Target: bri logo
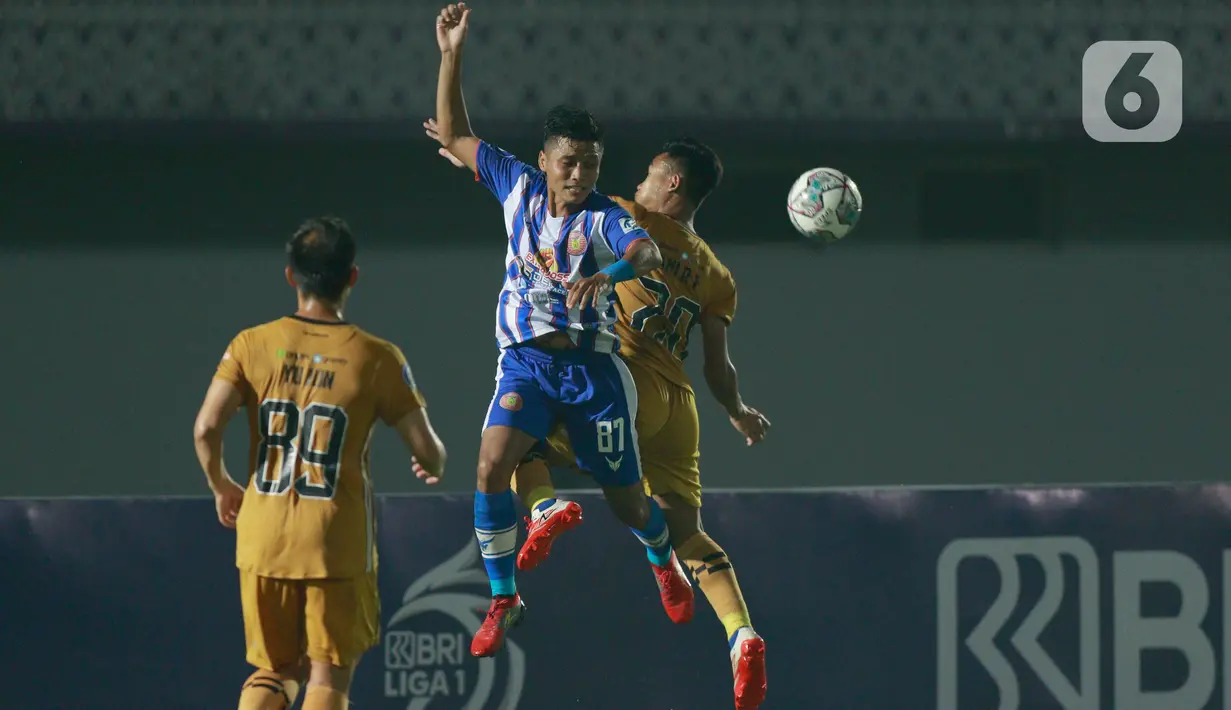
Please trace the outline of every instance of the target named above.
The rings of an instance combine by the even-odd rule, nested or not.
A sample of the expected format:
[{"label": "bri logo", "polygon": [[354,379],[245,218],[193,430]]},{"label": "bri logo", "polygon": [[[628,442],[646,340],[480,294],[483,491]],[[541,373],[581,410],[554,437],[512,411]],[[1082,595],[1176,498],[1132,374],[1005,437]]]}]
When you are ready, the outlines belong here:
[{"label": "bri logo", "polygon": [[400,605],[387,621],[383,636],[384,666],[383,688],[384,702],[371,707],[387,710],[512,710],[520,706],[527,672],[525,652],[512,640],[506,640],[504,653],[496,657],[476,659],[469,654],[469,642],[479,628],[490,600],[479,548],[468,541],[462,549],[410,584],[402,596]]}]

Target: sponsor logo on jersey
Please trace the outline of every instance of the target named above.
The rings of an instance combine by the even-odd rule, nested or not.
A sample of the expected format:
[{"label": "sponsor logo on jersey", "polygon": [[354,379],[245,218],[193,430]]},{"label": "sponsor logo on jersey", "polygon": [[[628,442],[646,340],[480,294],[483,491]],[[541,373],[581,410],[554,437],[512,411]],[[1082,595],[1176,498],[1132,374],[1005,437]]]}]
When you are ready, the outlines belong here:
[{"label": "sponsor logo on jersey", "polygon": [[[540,260],[536,254],[535,258],[516,257],[517,269],[524,286],[530,288],[562,293],[566,290],[564,284],[570,276],[569,274],[559,274],[553,275],[545,271],[545,265],[539,264]],[[530,298],[534,301],[535,297],[531,294]],[[535,300],[535,302],[549,302]]]},{"label": "sponsor logo on jersey", "polygon": [[541,269],[541,273],[549,279],[556,282],[562,283],[568,280],[570,273],[566,271],[561,272],[557,261],[555,257],[555,252],[553,248],[543,248],[538,251],[536,255],[538,263]]}]

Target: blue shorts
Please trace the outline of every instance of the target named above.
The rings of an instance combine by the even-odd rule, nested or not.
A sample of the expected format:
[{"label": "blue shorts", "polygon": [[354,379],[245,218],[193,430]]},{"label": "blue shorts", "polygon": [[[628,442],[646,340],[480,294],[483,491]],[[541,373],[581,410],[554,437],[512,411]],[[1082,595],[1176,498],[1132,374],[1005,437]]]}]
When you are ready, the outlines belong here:
[{"label": "blue shorts", "polygon": [[635,423],[637,414],[637,392],[631,373],[619,356],[579,349],[547,350],[523,344],[501,350],[496,376],[496,391],[488,410],[485,426],[507,426],[519,429],[539,441],[544,440],[557,422],[561,422],[567,430],[579,468],[589,473],[601,487],[616,487],[636,484],[641,478]]}]

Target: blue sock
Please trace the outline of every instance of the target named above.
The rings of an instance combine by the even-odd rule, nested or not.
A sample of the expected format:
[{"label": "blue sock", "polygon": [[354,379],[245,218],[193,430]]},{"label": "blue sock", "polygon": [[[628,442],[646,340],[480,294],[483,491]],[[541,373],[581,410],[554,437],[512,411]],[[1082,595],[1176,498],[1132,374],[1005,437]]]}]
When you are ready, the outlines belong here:
[{"label": "blue sock", "polygon": [[647,556],[650,562],[658,566],[665,566],[671,557],[671,549],[669,536],[663,512],[657,502],[649,497],[650,514],[649,519],[644,529],[640,530],[630,528],[647,549]]},{"label": "blue sock", "polygon": [[476,491],[474,502],[474,523],[476,536],[490,583],[493,596],[510,596],[516,594],[515,573],[515,558],[517,535],[515,500],[511,491],[497,494],[486,494]]}]

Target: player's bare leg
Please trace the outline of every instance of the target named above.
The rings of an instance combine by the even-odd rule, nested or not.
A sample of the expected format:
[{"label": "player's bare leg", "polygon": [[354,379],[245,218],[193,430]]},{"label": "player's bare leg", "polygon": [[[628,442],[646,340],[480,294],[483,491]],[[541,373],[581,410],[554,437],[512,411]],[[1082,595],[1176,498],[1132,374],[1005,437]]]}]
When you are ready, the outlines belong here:
[{"label": "player's bare leg", "polygon": [[664,511],[675,549],[694,576],[724,627],[727,635],[734,679],[735,703],[737,710],[756,710],[766,696],[765,642],[753,629],[748,609],[733,568],[724,551],[703,529],[699,509],[677,494],[668,493],[655,497]]},{"label": "player's bare leg", "polygon": [[658,503],[646,495],[643,481],[627,486],[602,488],[605,498],[618,519],[630,528],[646,548],[659,590],[662,603],[666,612],[673,622],[680,624],[690,622],[694,613],[694,594],[686,573],[670,543],[670,537],[663,511]]},{"label": "player's bare leg", "polygon": [[550,553],[552,544],[558,536],[580,525],[583,520],[581,505],[573,501],[561,500],[557,498],[547,461],[541,458],[532,458],[521,463],[516,470],[512,486],[531,513],[527,519],[527,536],[519,551],[516,562],[518,571],[529,571],[542,562]]},{"label": "player's bare leg", "polygon": [[292,707],[297,699],[304,674],[304,667],[300,665],[271,670],[257,670],[244,682],[239,701],[238,710],[286,710]]},{"label": "player's bare leg", "polygon": [[524,605],[517,593],[515,579],[515,559],[517,532],[516,509],[510,482],[517,465],[529,452],[536,440],[528,434],[512,426],[487,426],[482,435],[477,472],[477,487],[474,510],[476,535],[491,585],[493,599],[484,621],[472,641],[471,652],[473,656],[492,656],[502,648],[506,631],[520,623],[524,614]]},{"label": "player's bare leg", "polygon": [[302,710],[347,710],[349,703],[348,697],[355,666],[339,667],[326,662],[312,659]]}]

